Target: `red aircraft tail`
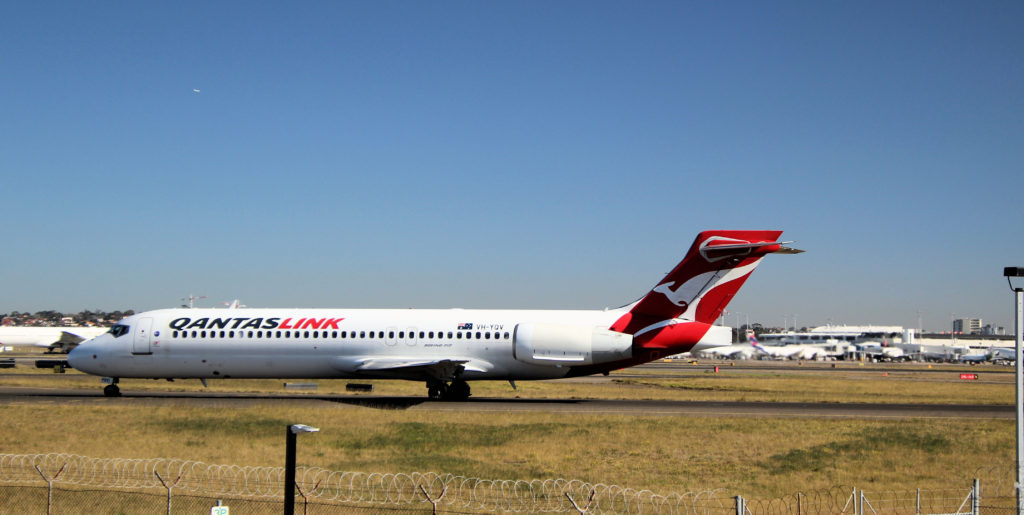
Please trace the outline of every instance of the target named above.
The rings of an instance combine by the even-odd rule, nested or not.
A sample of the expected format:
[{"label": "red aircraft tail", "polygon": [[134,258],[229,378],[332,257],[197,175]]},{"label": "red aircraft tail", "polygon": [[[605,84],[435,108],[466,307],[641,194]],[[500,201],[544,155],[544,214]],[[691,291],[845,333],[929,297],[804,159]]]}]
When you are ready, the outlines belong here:
[{"label": "red aircraft tail", "polygon": [[727,231],[715,230],[700,233],[684,258],[666,277],[624,315],[612,325],[611,330],[636,335],[646,329],[660,327],[662,322],[679,319],[712,325],[764,256],[770,253],[795,253],[801,251],[784,247],[782,242],[776,241],[783,231]]}]

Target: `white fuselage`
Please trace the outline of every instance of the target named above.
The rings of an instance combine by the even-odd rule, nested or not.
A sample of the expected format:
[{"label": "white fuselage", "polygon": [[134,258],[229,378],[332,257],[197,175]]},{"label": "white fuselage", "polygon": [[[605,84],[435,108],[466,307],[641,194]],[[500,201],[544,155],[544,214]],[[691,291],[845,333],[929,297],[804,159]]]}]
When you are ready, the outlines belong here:
[{"label": "white fuselage", "polygon": [[423,371],[415,367],[443,359],[462,363],[461,379],[540,379],[564,377],[575,364],[588,364],[589,356],[542,356],[531,360],[514,354],[517,331],[525,325],[536,326],[581,327],[587,330],[608,328],[625,310],[589,311],[495,310],[333,309],[169,309],[140,313],[122,320],[112,331],[79,345],[68,357],[70,366],[88,373],[112,377],[207,378],[377,378],[421,379]]}]

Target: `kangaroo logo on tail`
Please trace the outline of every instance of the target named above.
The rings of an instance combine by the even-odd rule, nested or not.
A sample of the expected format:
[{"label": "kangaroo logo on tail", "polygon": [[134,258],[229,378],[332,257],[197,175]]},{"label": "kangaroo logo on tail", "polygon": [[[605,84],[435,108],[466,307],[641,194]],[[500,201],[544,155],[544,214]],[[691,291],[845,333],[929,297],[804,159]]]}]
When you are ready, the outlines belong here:
[{"label": "kangaroo logo on tail", "polygon": [[682,261],[627,313],[612,325],[612,330],[634,335],[646,329],[663,326],[664,322],[677,319],[712,324],[756,267],[764,256],[770,253],[795,253],[799,251],[785,247],[778,241],[781,231],[706,231],[699,234]]}]

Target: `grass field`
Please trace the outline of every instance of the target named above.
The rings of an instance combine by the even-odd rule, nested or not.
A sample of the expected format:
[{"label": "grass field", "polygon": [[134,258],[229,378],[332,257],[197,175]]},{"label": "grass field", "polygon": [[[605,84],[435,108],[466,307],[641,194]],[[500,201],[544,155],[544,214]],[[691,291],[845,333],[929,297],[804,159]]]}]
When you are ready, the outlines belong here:
[{"label": "grass field", "polygon": [[[64,452],[97,457],[149,458],[166,457],[227,464],[283,466],[283,427],[298,422],[320,427],[321,433],[300,438],[299,464],[338,470],[393,472],[432,471],[495,479],[573,478],[665,493],[720,488],[747,496],[764,498],[844,484],[878,490],[948,487],[962,482],[980,468],[1012,465],[1014,446],[1013,420],[865,420],[801,418],[607,416],[551,413],[496,413],[383,410],[338,403],[321,409],[284,403],[217,409],[192,406],[186,398],[174,406],[132,405],[67,405],[40,402],[0,406],[0,454]],[[506,383],[473,383],[474,396],[521,397],[723,400],[817,402],[1013,403],[1013,376],[1004,369],[973,367],[981,381],[960,381],[956,367],[936,371],[907,366],[866,369],[845,363],[843,368],[731,369],[714,374],[700,368],[637,368],[600,378],[556,382],[521,382],[516,392]],[[98,379],[75,373],[61,374],[17,368],[0,379],[0,386],[20,386],[100,389]],[[282,392],[282,380],[223,380],[209,383],[212,390]],[[120,387],[126,392],[148,389],[200,390],[199,381],[123,380]],[[375,381],[375,394],[423,396],[422,384],[396,381]],[[345,381],[320,381],[318,394],[343,394]]]}]

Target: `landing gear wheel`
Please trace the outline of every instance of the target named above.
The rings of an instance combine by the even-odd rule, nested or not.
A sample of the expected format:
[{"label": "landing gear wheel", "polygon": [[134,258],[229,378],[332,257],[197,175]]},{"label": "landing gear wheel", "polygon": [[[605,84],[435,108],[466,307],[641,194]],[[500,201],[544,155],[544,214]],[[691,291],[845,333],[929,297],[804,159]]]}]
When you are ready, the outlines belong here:
[{"label": "landing gear wheel", "polygon": [[428,391],[428,398],[435,400],[442,400],[447,397],[449,388],[447,384],[437,381],[430,381],[427,383]]},{"label": "landing gear wheel", "polygon": [[467,382],[462,380],[454,380],[448,389],[448,395],[446,396],[446,400],[461,401],[467,400],[471,394],[471,389]]},{"label": "landing gear wheel", "polygon": [[120,397],[121,393],[118,386],[115,384],[111,384],[104,387],[103,392],[106,397]]}]

